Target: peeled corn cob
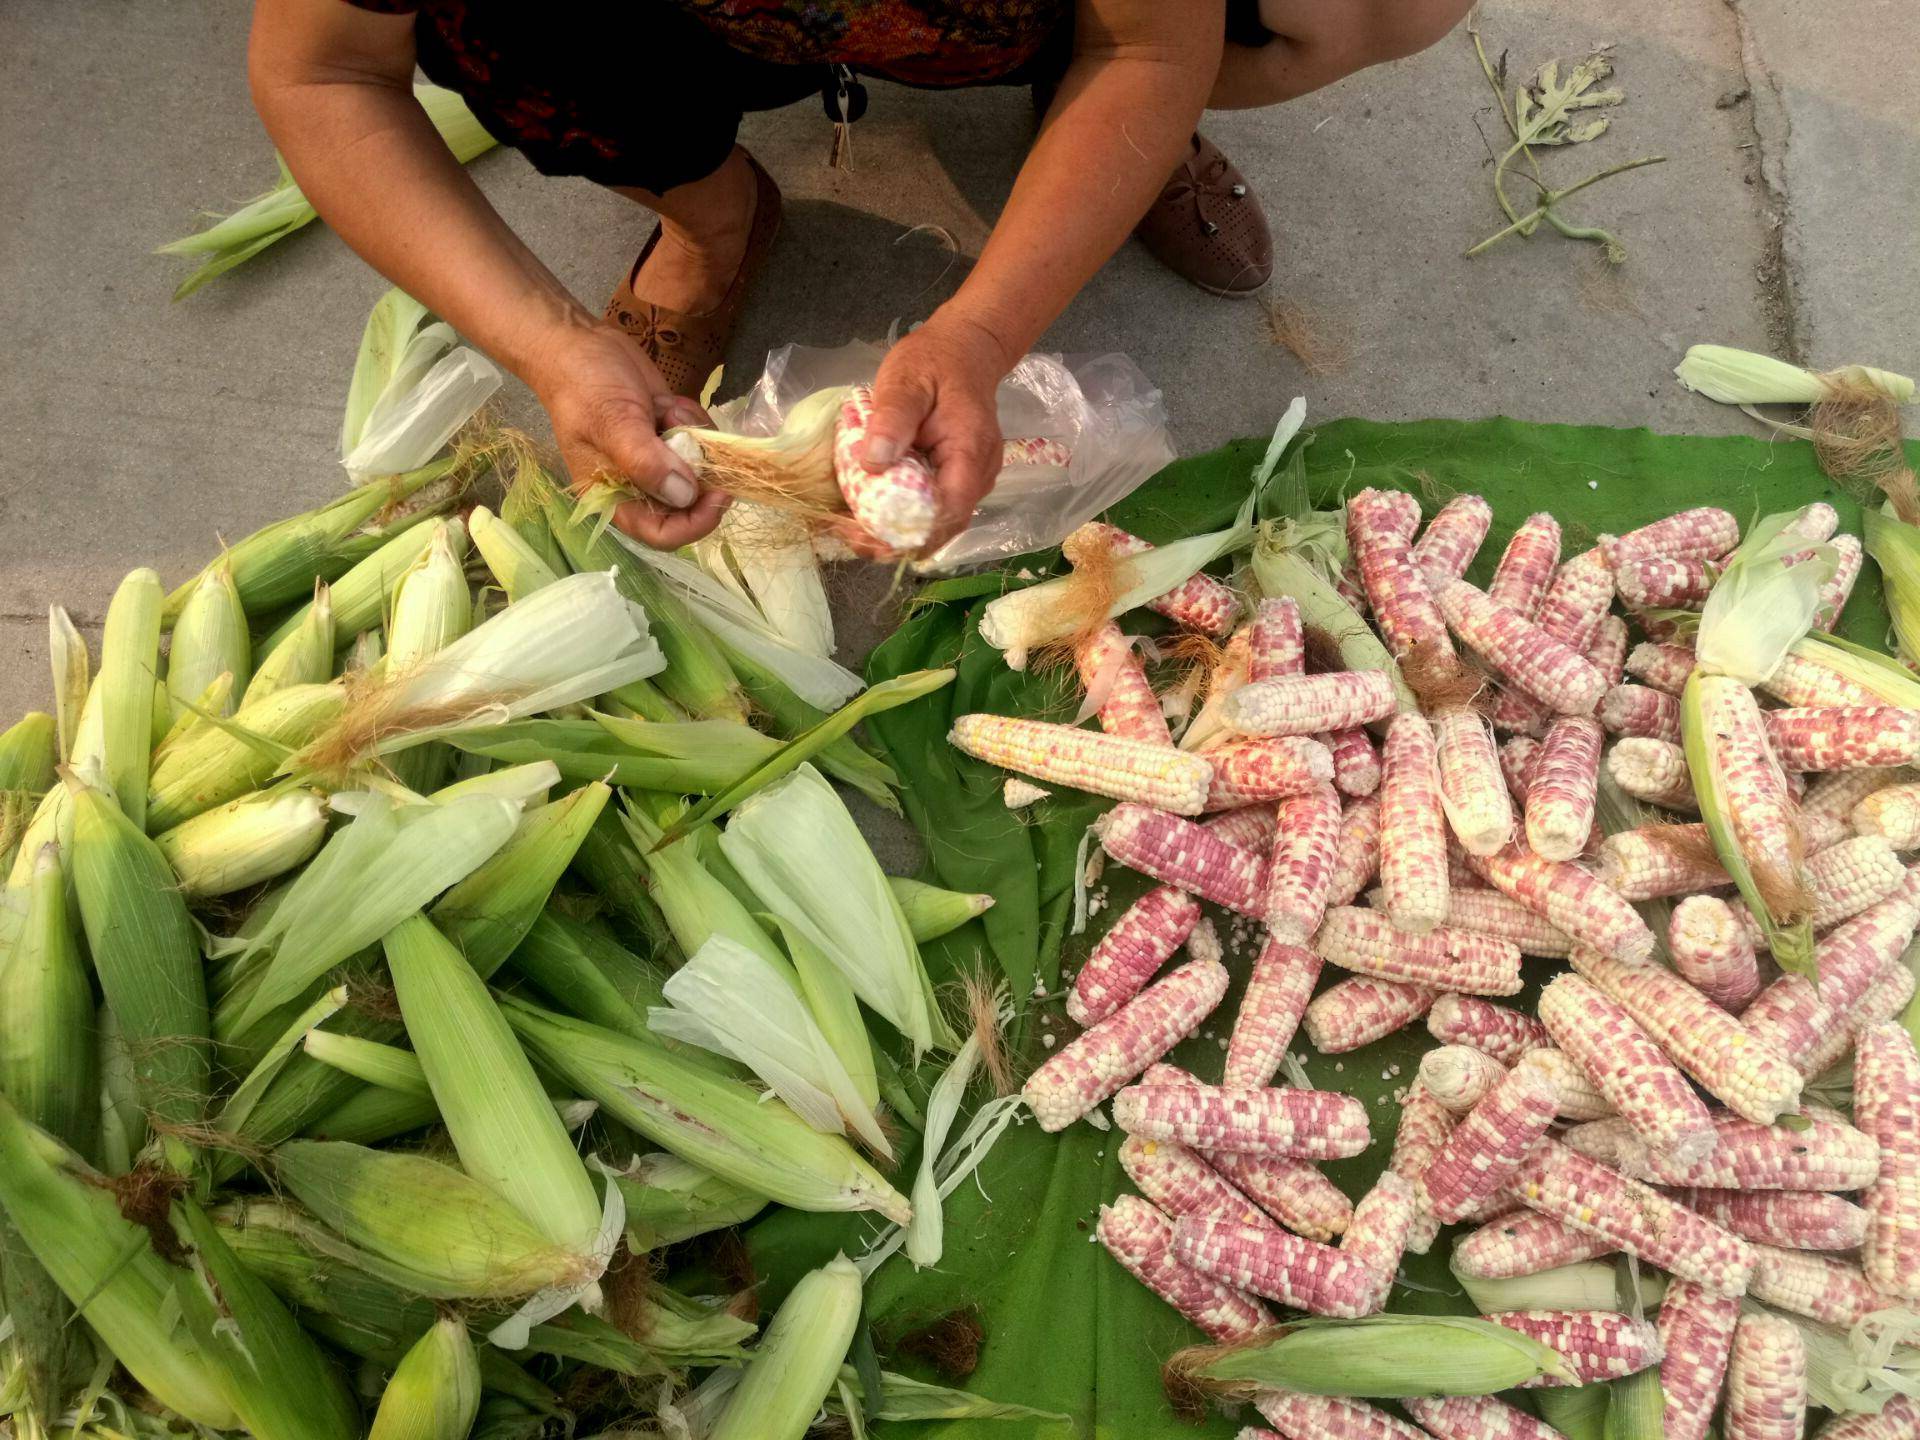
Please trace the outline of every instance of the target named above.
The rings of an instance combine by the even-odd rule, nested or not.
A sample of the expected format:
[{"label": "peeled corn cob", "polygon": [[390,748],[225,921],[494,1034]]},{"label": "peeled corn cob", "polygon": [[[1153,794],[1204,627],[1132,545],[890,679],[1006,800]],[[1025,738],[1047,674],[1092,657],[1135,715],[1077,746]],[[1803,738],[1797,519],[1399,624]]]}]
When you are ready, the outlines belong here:
[{"label": "peeled corn cob", "polygon": [[1604,737],[1599,724],[1584,718],[1561,716],[1550,726],[1528,775],[1525,813],[1527,846],[1549,861],[1572,861],[1585,849],[1594,825],[1599,767]]},{"label": "peeled corn cob", "polygon": [[1508,1066],[1472,1046],[1448,1044],[1428,1051],[1421,1058],[1418,1071],[1419,1084],[1453,1115],[1464,1115],[1489,1094],[1508,1074]]},{"label": "peeled corn cob", "polygon": [[1765,713],[1769,741],[1783,766],[1796,771],[1821,771],[1900,767],[1920,761],[1920,712],[1887,705],[1779,709]]},{"label": "peeled corn cob", "polygon": [[1904,1026],[1888,1022],[1867,1027],[1857,1037],[1854,1065],[1853,1106],[1854,1123],[1880,1146],[1880,1173],[1863,1197],[1870,1219],[1862,1253],[1863,1268],[1869,1281],[1879,1290],[1909,1300],[1920,1299],[1920,1059]]},{"label": "peeled corn cob", "polygon": [[939,510],[932,467],[920,453],[909,451],[877,473],[868,469],[862,459],[873,416],[873,395],[869,386],[853,385],[842,402],[834,434],[833,455],[835,478],[855,520],[890,550],[911,553],[925,546]]},{"label": "peeled corn cob", "polygon": [[1677,697],[1695,666],[1695,656],[1691,646],[1650,642],[1636,645],[1628,655],[1625,665],[1626,673],[1646,685]]},{"label": "peeled corn cob", "polygon": [[1827,930],[1893,895],[1904,883],[1907,873],[1890,846],[1881,837],[1865,835],[1843,840],[1812,855],[1806,863],[1814,900],[1813,923],[1816,930]]},{"label": "peeled corn cob", "polygon": [[1750,1296],[1778,1309],[1843,1328],[1850,1328],[1870,1313],[1898,1303],[1875,1289],[1858,1264],[1852,1260],[1795,1249],[1756,1243],[1752,1246],[1756,1264],[1750,1285]]},{"label": "peeled corn cob", "polygon": [[1213,773],[1205,759],[1171,748],[1084,730],[1072,726],[987,714],[957,716],[949,737],[951,743],[973,757],[1040,780],[1122,800],[1140,801],[1182,816],[1197,814],[1204,808]]},{"label": "peeled corn cob", "polygon": [[1329,732],[1324,738],[1333,760],[1335,788],[1345,797],[1370,797],[1377,791],[1381,778],[1381,765],[1378,750],[1365,728],[1351,727]]},{"label": "peeled corn cob", "polygon": [[1878,1413],[1859,1413],[1836,1415],[1816,1432],[1814,1440],[1904,1440],[1920,1429],[1920,1402],[1900,1393],[1888,1397],[1884,1406]]},{"label": "peeled corn cob", "polygon": [[1698,556],[1712,559],[1724,555],[1738,545],[1740,538],[1738,522],[1730,512],[1716,507],[1699,507],[1678,512],[1609,540],[1605,548],[1613,564],[1618,566],[1640,556]]},{"label": "peeled corn cob", "polygon": [[1717,580],[1717,568],[1707,559],[1696,556],[1648,555],[1627,560],[1616,567],[1616,580],[1622,600],[1635,611],[1701,608]]},{"label": "peeled corn cob", "polygon": [[1427,1015],[1428,1032],[1444,1046],[1467,1046],[1483,1052],[1505,1065],[1514,1065],[1525,1053],[1551,1045],[1546,1028],[1529,1015],[1474,996],[1444,993],[1435,1003]]},{"label": "peeled corn cob", "polygon": [[1674,1199],[1748,1240],[1781,1248],[1823,1251],[1850,1251],[1860,1248],[1868,1229],[1868,1211],[1840,1196],[1814,1192],[1750,1191],[1682,1187],[1673,1192]]},{"label": "peeled corn cob", "polygon": [[1398,716],[1388,731],[1381,799],[1381,882],[1391,920],[1400,928],[1420,934],[1439,925],[1447,909],[1446,827],[1435,736],[1426,719],[1411,714]]},{"label": "peeled corn cob", "polygon": [[1174,1224],[1146,1200],[1122,1195],[1101,1210],[1095,1234],[1105,1248],[1140,1281],[1216,1341],[1224,1342],[1248,1337],[1269,1323],[1269,1316],[1257,1300],[1190,1267],[1173,1255]]},{"label": "peeled corn cob", "polygon": [[1396,657],[1404,658],[1416,649],[1442,663],[1454,657],[1445,622],[1396,517],[1401,504],[1380,490],[1367,489],[1349,498],[1346,509],[1349,542],[1376,625]]},{"label": "peeled corn cob", "polygon": [[1160,704],[1128,639],[1110,619],[1074,646],[1074,658],[1081,682],[1091,696],[1097,692],[1101,697],[1096,711],[1104,732],[1149,744],[1171,745],[1172,739]]},{"label": "peeled corn cob", "polygon": [[1416,985],[1401,984],[1357,975],[1322,991],[1308,1006],[1301,1023],[1314,1047],[1323,1054],[1338,1054],[1357,1049],[1421,1019],[1441,992]]},{"label": "peeled corn cob", "polygon": [[1193,1215],[1174,1221],[1173,1255],[1177,1260],[1235,1289],[1274,1300],[1290,1308],[1321,1315],[1352,1318],[1369,1313],[1376,1287],[1370,1268],[1343,1251],[1272,1228],[1244,1224],[1212,1216]]},{"label": "peeled corn cob", "polygon": [[1449,1261],[1455,1273],[1473,1278],[1502,1279],[1525,1276],[1613,1253],[1615,1246],[1609,1241],[1572,1228],[1547,1215],[1527,1210],[1489,1222],[1459,1239]]},{"label": "peeled corn cob", "polygon": [[1537,624],[1494,602],[1468,582],[1455,580],[1441,590],[1437,603],[1454,633],[1505,680],[1558,713],[1591,716],[1607,688],[1605,676],[1579,652]]},{"label": "peeled corn cob", "polygon": [[1221,706],[1221,718],[1232,731],[1255,736],[1310,735],[1371,724],[1392,715],[1397,708],[1391,679],[1384,671],[1366,670],[1285,676],[1247,683],[1229,693]]},{"label": "peeled corn cob", "polygon": [[1108,929],[1076,976],[1065,1006],[1071,1019],[1083,1028],[1099,1022],[1133,997],[1187,939],[1201,918],[1201,905],[1188,894],[1168,886],[1158,886],[1141,897]]},{"label": "peeled corn cob", "polygon": [[1211,1152],[1208,1162],[1274,1219],[1296,1233],[1313,1240],[1328,1241],[1348,1228],[1353,1212],[1352,1201],[1310,1161],[1290,1157],[1249,1155],[1232,1152]]},{"label": "peeled corn cob", "polygon": [[1755,1036],[1797,1064],[1817,1047],[1826,1031],[1840,1021],[1880,975],[1896,961],[1911,940],[1920,912],[1903,893],[1898,892],[1835,928],[1817,943],[1814,954],[1819,986],[1803,975],[1784,975],[1767,986],[1742,1014],[1742,1024]]},{"label": "peeled corn cob", "polygon": [[1256,681],[1304,673],[1304,642],[1299,606],[1291,597],[1259,599],[1248,630],[1248,681]]},{"label": "peeled corn cob", "polygon": [[1256,960],[1229,1037],[1222,1083],[1228,1089],[1264,1087],[1270,1083],[1282,1064],[1321,972],[1321,958],[1309,949],[1270,937]]},{"label": "peeled corn cob", "polygon": [[1837,555],[1836,572],[1822,585],[1813,624],[1814,630],[1831,632],[1835,627],[1861,572],[1864,559],[1864,547],[1860,538],[1852,535],[1837,535],[1830,542]]},{"label": "peeled corn cob", "polygon": [[1617,742],[1607,754],[1608,771],[1617,785],[1633,798],[1668,809],[1690,811],[1697,810],[1697,800],[1683,748],[1676,743],[1640,737],[1626,737]]},{"label": "peeled corn cob", "polygon": [[[1240,607],[1232,590],[1218,580],[1203,573],[1196,573],[1171,590],[1148,601],[1147,607],[1183,627],[1213,637],[1225,637],[1232,629]],[[1117,559],[1144,553],[1154,548],[1150,543],[1109,524],[1094,522],[1081,528],[1080,534],[1105,539]]]},{"label": "peeled corn cob", "polygon": [[1879,1147],[1871,1137],[1849,1125],[1832,1112],[1809,1106],[1805,1110],[1808,1126],[1792,1130],[1758,1124],[1727,1113],[1715,1115],[1716,1145],[1705,1158],[1685,1164],[1641,1140],[1621,1119],[1603,1119],[1566,1131],[1565,1142],[1569,1148],[1628,1176],[1665,1185],[1754,1190],[1831,1191],[1859,1190],[1873,1183],[1879,1172]]},{"label": "peeled corn cob", "polygon": [[1439,928],[1420,935],[1399,930],[1385,917],[1373,911],[1351,906],[1330,910],[1314,944],[1320,955],[1331,964],[1380,979],[1471,993],[1502,995],[1517,993],[1521,985],[1519,949],[1512,942],[1469,932]]},{"label": "peeled corn cob", "polygon": [[1858,802],[1849,818],[1856,833],[1883,836],[1896,850],[1920,849],[1920,783],[1898,783],[1876,789]]},{"label": "peeled corn cob", "polygon": [[1518,1068],[1508,1073],[1461,1119],[1420,1180],[1430,1209],[1444,1224],[1460,1220],[1504,1188],[1528,1152],[1545,1135],[1556,1114],[1557,1096],[1552,1086],[1534,1070]]},{"label": "peeled corn cob", "polygon": [[1384,1411],[1358,1400],[1269,1390],[1261,1393],[1254,1402],[1261,1415],[1287,1440],[1420,1440],[1420,1430]]},{"label": "peeled corn cob", "polygon": [[1114,1123],[1129,1134],[1176,1142],[1209,1153],[1218,1151],[1315,1159],[1343,1159],[1364,1151],[1370,1136],[1364,1104],[1353,1097],[1326,1092],[1273,1088],[1231,1090],[1188,1082],[1177,1084],[1140,1083],[1120,1091],[1114,1102]]},{"label": "peeled corn cob", "polygon": [[1264,909],[1267,885],[1267,857],[1223,840],[1205,827],[1142,804],[1120,804],[1096,821],[1095,830],[1106,853],[1119,863],[1164,883],[1246,915],[1259,916]]},{"label": "peeled corn cob", "polygon": [[1661,1049],[1616,1001],[1575,975],[1557,977],[1541,994],[1538,1013],[1557,1043],[1592,1079],[1615,1108],[1648,1141],[1686,1162],[1712,1151],[1714,1135],[1707,1109]]},{"label": "peeled corn cob", "polygon": [[1703,1440],[1719,1401],[1736,1325],[1742,1306],[1732,1297],[1715,1295],[1686,1280],[1670,1281],[1657,1317],[1657,1330],[1665,1351],[1659,1372],[1664,1398],[1664,1429],[1667,1440]]},{"label": "peeled corn cob", "polygon": [[1606,693],[1600,703],[1598,717],[1608,733],[1618,736],[1656,739],[1677,745],[1681,742],[1680,701],[1678,697],[1650,687],[1631,684],[1615,684]]},{"label": "peeled corn cob", "polygon": [[1469,706],[1451,706],[1437,711],[1432,721],[1436,744],[1442,806],[1452,832],[1470,854],[1483,855],[1495,853],[1512,839],[1515,825],[1513,808],[1491,731],[1485,719]]},{"label": "peeled corn cob", "polygon": [[1555,1440],[1561,1433],[1537,1418],[1493,1396],[1450,1396],[1442,1398],[1409,1397],[1400,1403],[1422,1428],[1438,1440]]},{"label": "peeled corn cob", "polygon": [[[1611,1311],[1591,1310],[1529,1310],[1501,1312],[1484,1317],[1552,1347],[1569,1363],[1580,1385],[1621,1378],[1657,1364],[1664,1353],[1653,1323]],[[1563,1383],[1545,1377],[1522,1386]]]},{"label": "peeled corn cob", "polygon": [[1550,513],[1538,512],[1530,516],[1516,529],[1500,559],[1488,587],[1489,598],[1527,618],[1533,617],[1552,580],[1559,561],[1561,530],[1558,522]]},{"label": "peeled corn cob", "polygon": [[1432,519],[1411,550],[1412,559],[1431,587],[1463,576],[1484,541],[1492,520],[1492,507],[1479,495],[1464,494],[1451,499]]},{"label": "peeled corn cob", "polygon": [[1644,919],[1623,899],[1578,865],[1548,860],[1516,845],[1478,863],[1483,874],[1496,888],[1535,912],[1572,939],[1627,963],[1642,963],[1651,954],[1654,938]]},{"label": "peeled corn cob", "polygon": [[1308,793],[1334,779],[1334,760],[1326,745],[1306,736],[1278,736],[1227,743],[1205,749],[1205,759],[1213,768],[1205,809],[1211,811],[1237,808]]},{"label": "peeled corn cob", "polygon": [[1517,1062],[1519,1066],[1535,1069],[1554,1085],[1558,1099],[1558,1112],[1561,1119],[1571,1121],[1586,1121],[1613,1115],[1613,1107],[1587,1073],[1560,1048],[1547,1047],[1529,1051]]},{"label": "peeled corn cob", "polygon": [[1176,1143],[1129,1136],[1118,1151],[1122,1168],[1144,1197],[1170,1217],[1192,1214],[1214,1214],[1252,1225],[1272,1225],[1264,1213],[1194,1151]]},{"label": "peeled corn cob", "polygon": [[1916,994],[1916,977],[1904,964],[1885,970],[1848,1012],[1842,1025],[1829,1030],[1816,1048],[1800,1059],[1799,1068],[1804,1078],[1814,1079],[1837,1064],[1853,1050],[1857,1035],[1868,1026],[1903,1016]]},{"label": "peeled corn cob", "polygon": [[1379,865],[1381,807],[1377,800],[1370,797],[1350,802],[1344,810],[1337,839],[1327,898],[1330,906],[1347,905],[1377,876]]},{"label": "peeled corn cob", "polygon": [[1500,892],[1483,887],[1469,889],[1456,886],[1450,891],[1446,928],[1510,941],[1524,954],[1552,958],[1565,958],[1574,948],[1573,940],[1530,909]]},{"label": "peeled corn cob", "polygon": [[1387,1168],[1414,1186],[1418,1216],[1408,1242],[1408,1249],[1424,1254],[1428,1251],[1439,1230],[1439,1222],[1427,1206],[1419,1188],[1419,1180],[1452,1133],[1454,1119],[1450,1112],[1417,1080],[1409,1088],[1402,1106]]},{"label": "peeled corn cob", "polygon": [[1726,1440],[1795,1440],[1804,1433],[1807,1404],[1806,1353],[1799,1331],[1790,1323],[1776,1316],[1752,1313],[1743,1315],[1736,1325],[1727,1372],[1725,1426]]}]

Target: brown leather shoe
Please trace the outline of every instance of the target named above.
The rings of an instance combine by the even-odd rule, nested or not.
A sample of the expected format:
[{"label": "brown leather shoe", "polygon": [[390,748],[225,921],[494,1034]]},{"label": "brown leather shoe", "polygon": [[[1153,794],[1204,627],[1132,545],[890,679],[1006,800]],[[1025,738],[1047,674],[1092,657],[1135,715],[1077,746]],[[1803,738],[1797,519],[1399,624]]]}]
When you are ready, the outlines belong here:
[{"label": "brown leather shoe", "polygon": [[1178,167],[1134,232],[1154,257],[1187,280],[1212,293],[1232,297],[1250,296],[1266,284],[1272,273],[1272,240],[1266,217],[1240,171],[1206,137],[1195,134],[1193,151]]},{"label": "brown leather shoe", "polygon": [[690,315],[638,298],[633,283],[661,234],[657,226],[604,311],[604,318],[636,338],[676,394],[697,398],[713,371],[722,362],[748,288],[770,252],[780,224],[783,204],[778,186],[750,155],[747,160],[756,181],[755,210],[748,239],[739,267],[719,305],[700,315]]}]

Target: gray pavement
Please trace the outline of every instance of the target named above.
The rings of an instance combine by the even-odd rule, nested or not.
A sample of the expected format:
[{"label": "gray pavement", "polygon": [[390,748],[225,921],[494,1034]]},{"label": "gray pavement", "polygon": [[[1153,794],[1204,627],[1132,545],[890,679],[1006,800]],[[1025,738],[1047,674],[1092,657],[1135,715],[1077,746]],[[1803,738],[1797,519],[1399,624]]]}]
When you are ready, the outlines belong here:
[{"label": "gray pavement", "polygon": [[[1513,416],[1698,431],[1744,429],[1743,418],[1680,393],[1667,374],[1687,342],[1706,339],[1785,350],[1821,365],[1856,359],[1920,369],[1910,253],[1920,214],[1920,134],[1908,84],[1920,20],[1893,0],[1837,0],[1814,10],[1789,0],[1625,0],[1600,8],[1488,0],[1479,25],[1517,73],[1610,41],[1627,99],[1607,137],[1545,161],[1561,181],[1640,153],[1670,158],[1589,193],[1579,214],[1615,228],[1632,251],[1624,271],[1604,277],[1590,252],[1546,234],[1467,261],[1461,250],[1499,227],[1485,172],[1501,127],[1464,34],[1280,110],[1211,116],[1206,129],[1248,173],[1276,223],[1279,256],[1273,295],[1305,312],[1345,362],[1313,375],[1267,338],[1257,306],[1206,298],[1128,245],[1045,337],[1048,349],[1127,351],[1166,391],[1183,453],[1266,428],[1294,392],[1320,417]],[[0,718],[46,702],[43,613],[54,599],[96,623],[114,580],[138,563],[177,579],[204,561],[215,541],[335,493],[337,420],[362,319],[385,285],[318,224],[177,306],[166,298],[183,267],[150,250],[266,186],[273,166],[244,85],[245,10],[227,0],[158,0],[138,6],[7,0],[0,21],[0,336]],[[876,84],[871,115],[855,129],[851,170],[827,170],[828,129],[813,105],[750,119],[744,137],[786,189],[788,225],[732,356],[737,385],[782,341],[834,344],[922,318],[958,283],[1007,191],[1031,126],[1024,90],[929,93]],[[648,232],[647,215],[582,181],[542,181],[517,156],[497,152],[474,166],[482,187],[569,285],[596,306]],[[871,576],[847,585],[850,623],[877,598]],[[517,391],[514,412],[537,424],[531,401]]]}]

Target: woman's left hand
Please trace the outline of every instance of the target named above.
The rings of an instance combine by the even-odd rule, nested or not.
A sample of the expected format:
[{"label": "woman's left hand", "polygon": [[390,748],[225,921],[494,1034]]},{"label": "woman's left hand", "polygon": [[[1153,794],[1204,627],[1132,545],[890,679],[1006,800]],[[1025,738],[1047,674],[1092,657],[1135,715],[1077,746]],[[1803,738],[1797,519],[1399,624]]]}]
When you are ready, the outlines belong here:
[{"label": "woman's left hand", "polygon": [[923,553],[932,553],[967,526],[980,500],[991,490],[1001,469],[1002,438],[997,419],[994,391],[1012,364],[999,341],[984,326],[941,310],[899,342],[887,354],[874,383],[874,412],[862,460],[870,471],[881,471],[909,449],[920,449],[933,463],[940,506],[932,535]]}]

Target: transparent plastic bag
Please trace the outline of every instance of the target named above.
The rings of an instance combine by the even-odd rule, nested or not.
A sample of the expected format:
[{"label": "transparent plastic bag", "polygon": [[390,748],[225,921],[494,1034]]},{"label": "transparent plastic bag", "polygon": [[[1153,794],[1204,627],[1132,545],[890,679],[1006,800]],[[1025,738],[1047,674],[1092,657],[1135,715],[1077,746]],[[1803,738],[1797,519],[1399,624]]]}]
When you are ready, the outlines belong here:
[{"label": "transparent plastic bag", "polygon": [[[1028,354],[1000,384],[997,397],[1000,426],[1006,439],[1044,439],[1060,442],[1071,454],[1066,464],[1014,464],[1006,467],[969,528],[916,569],[944,572],[1049,547],[1122,498],[1175,458],[1161,393],[1127,355],[1112,353],[1088,356]],[[830,350],[791,344],[770,353],[760,379],[747,394],[714,410],[719,427],[756,435],[776,432],[792,403],[821,388],[872,381],[886,352],[882,347],[856,341]]]}]

